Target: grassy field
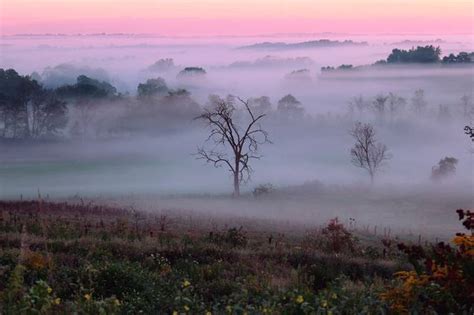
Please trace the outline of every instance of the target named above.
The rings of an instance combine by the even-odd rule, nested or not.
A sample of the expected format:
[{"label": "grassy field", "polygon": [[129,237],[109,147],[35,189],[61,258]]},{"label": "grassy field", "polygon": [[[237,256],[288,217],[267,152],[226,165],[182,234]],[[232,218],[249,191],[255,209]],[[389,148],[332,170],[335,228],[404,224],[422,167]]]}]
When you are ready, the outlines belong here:
[{"label": "grassy field", "polygon": [[0,201],[0,314],[292,314],[400,314],[412,312],[445,314],[449,312],[464,314],[472,313],[474,240],[470,235],[457,236],[454,245],[441,244],[449,247],[450,255],[440,252],[440,244],[401,244],[400,240],[355,230],[335,219],[322,228],[304,229],[299,225],[280,225],[275,222],[260,220],[241,221],[239,226],[220,219],[182,214],[149,213],[86,203],[55,203],[38,201]]}]

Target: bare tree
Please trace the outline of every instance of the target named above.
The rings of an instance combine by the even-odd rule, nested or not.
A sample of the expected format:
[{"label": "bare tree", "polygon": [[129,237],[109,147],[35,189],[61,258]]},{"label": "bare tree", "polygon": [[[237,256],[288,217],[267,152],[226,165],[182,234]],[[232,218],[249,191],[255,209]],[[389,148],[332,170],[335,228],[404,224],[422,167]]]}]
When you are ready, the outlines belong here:
[{"label": "bare tree", "polygon": [[386,103],[389,98],[390,97],[382,94],[380,94],[376,96],[373,102],[373,106],[375,114],[378,119],[383,122],[385,119],[386,107]]},{"label": "bare tree", "polygon": [[368,123],[364,124],[357,122],[350,133],[352,135],[356,142],[350,153],[351,155],[351,161],[353,165],[367,170],[370,176],[371,182],[373,184],[375,175],[383,165],[385,161],[389,160],[391,157],[386,146],[376,140],[375,131],[372,125]]},{"label": "bare tree", "polygon": [[237,119],[237,110],[234,104],[234,97],[229,97],[225,100],[214,96],[211,100],[213,104],[200,115],[196,119],[204,121],[210,129],[210,135],[206,141],[212,141],[216,147],[221,146],[228,150],[220,151],[210,150],[203,147],[198,148],[197,155],[199,159],[203,159],[217,167],[226,166],[233,175],[234,194],[235,198],[240,195],[240,184],[249,180],[252,169],[249,162],[253,159],[259,159],[262,157],[258,153],[259,144],[267,143],[271,143],[268,137],[268,133],[261,127],[260,122],[265,116],[265,114],[255,115],[250,107],[248,102],[238,98],[239,102],[244,105],[244,116],[248,116],[244,124],[243,119]]},{"label": "bare tree", "polygon": [[470,118],[474,113],[474,107],[472,101],[472,96],[467,94],[466,94],[461,97],[462,112],[464,117],[466,118]]},{"label": "bare tree", "polygon": [[406,99],[395,94],[391,92],[390,92],[388,96],[388,104],[390,115],[390,122],[393,123],[395,116],[401,112],[406,104]]},{"label": "bare tree", "polygon": [[422,114],[426,110],[427,104],[424,94],[424,90],[420,89],[419,89],[415,91],[413,97],[411,98],[411,102],[415,113],[418,114]]},{"label": "bare tree", "polygon": [[354,110],[357,109],[358,113],[361,115],[368,107],[368,105],[366,101],[361,94],[352,98],[349,102],[349,104],[350,108]]}]

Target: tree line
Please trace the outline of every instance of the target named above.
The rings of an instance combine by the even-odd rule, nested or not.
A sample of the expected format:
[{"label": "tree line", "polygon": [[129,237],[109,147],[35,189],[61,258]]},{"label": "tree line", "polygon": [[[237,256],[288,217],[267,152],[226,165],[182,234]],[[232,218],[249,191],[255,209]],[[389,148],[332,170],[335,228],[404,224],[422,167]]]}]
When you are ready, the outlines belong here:
[{"label": "tree line", "polygon": [[[216,97],[196,119],[203,121],[208,129],[209,133],[204,145],[198,148],[196,155],[197,159],[202,159],[217,168],[223,167],[232,174],[233,181],[233,197],[240,197],[240,185],[250,180],[253,171],[252,160],[259,160],[262,156],[259,150],[261,145],[271,144],[270,133],[262,124],[267,114],[257,112],[255,107],[251,107],[250,102],[233,96],[225,98]],[[354,166],[365,170],[369,176],[371,184],[374,184],[375,178],[392,157],[387,146],[378,139],[374,124],[356,121],[349,132],[354,141],[354,145],[350,149],[349,153],[351,162]],[[431,179],[436,182],[451,176],[455,173],[458,160],[453,157],[445,157],[440,160],[438,164],[431,168]],[[255,193],[260,194],[262,190],[267,191],[271,189],[271,185],[258,187],[260,191]],[[466,127],[465,132],[473,138],[473,132],[471,127]]]},{"label": "tree line", "polygon": [[[397,48],[393,49],[386,59],[376,61],[373,65],[385,65],[408,64],[444,64],[448,65],[455,64],[470,64],[474,63],[474,52],[469,53],[467,52],[459,52],[457,55],[452,53],[441,58],[442,51],[439,46],[428,45],[426,46],[419,46],[406,50]],[[350,70],[355,70],[361,68],[361,66],[354,66],[350,64],[343,64],[337,67],[327,66],[321,68],[321,72],[329,72],[337,70],[345,71]]]},{"label": "tree line", "polygon": [[[202,112],[202,107],[192,97],[190,92],[184,89],[171,89],[162,78],[149,79],[138,85],[136,95],[126,95],[119,93],[115,87],[106,81],[102,81],[83,75],[78,76],[75,83],[62,85],[52,89],[46,88],[33,76],[20,75],[13,69],[0,69],[0,137],[6,139],[31,139],[68,136],[86,138],[101,133],[119,134],[151,132],[175,132]],[[289,93],[277,102],[277,113],[290,119],[304,117],[304,109],[300,101]],[[269,97],[249,98],[249,106],[261,113],[267,113],[273,109]],[[209,96],[211,101],[216,96]]]},{"label": "tree line", "polygon": [[67,109],[66,102],[61,99],[55,90],[45,89],[36,81],[27,76],[22,76],[12,69],[6,70],[0,69],[0,121],[3,126],[0,131],[3,138],[35,138],[56,133],[67,125]]}]

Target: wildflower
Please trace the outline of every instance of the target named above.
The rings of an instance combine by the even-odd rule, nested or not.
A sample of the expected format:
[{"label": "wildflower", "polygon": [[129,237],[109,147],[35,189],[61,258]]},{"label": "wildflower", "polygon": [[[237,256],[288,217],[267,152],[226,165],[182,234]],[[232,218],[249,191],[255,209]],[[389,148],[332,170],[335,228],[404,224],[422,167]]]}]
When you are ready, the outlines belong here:
[{"label": "wildflower", "polygon": [[209,311],[208,311],[204,314],[207,315],[211,315],[213,314]]},{"label": "wildflower", "polygon": [[190,286],[191,284],[188,280],[184,280],[183,285],[181,285],[185,288]]},{"label": "wildflower", "polygon": [[298,295],[295,300],[296,303],[299,304],[303,303],[304,301],[304,299],[302,295]]},{"label": "wildflower", "polygon": [[226,311],[229,313],[233,312],[232,311],[232,307],[228,305],[227,307],[226,305]]},{"label": "wildflower", "polygon": [[91,300],[91,294],[88,294],[88,293],[84,295],[84,297],[87,301]]},{"label": "wildflower", "polygon": [[184,308],[184,309],[187,313],[190,309],[189,306],[185,305]]},{"label": "wildflower", "polygon": [[59,298],[57,298],[53,300],[53,304],[55,305],[59,305],[61,303],[61,299]]},{"label": "wildflower", "polygon": [[464,246],[468,248],[470,247],[474,247],[474,236],[471,236],[462,234],[457,236],[453,239],[453,242],[458,246]]},{"label": "wildflower", "polygon": [[172,314],[173,315],[178,315],[178,312],[177,311],[173,311]]},{"label": "wildflower", "polygon": [[333,313],[330,309],[327,313],[327,315],[333,315]]},{"label": "wildflower", "polygon": [[48,294],[49,294],[53,291],[51,287],[48,287],[47,290]]},{"label": "wildflower", "polygon": [[329,305],[328,304],[326,300],[322,300],[321,305],[324,309],[325,308]]},{"label": "wildflower", "polygon": [[335,293],[333,293],[331,297],[333,298],[331,299],[337,299],[337,294]]},{"label": "wildflower", "polygon": [[120,301],[118,299],[114,299],[114,303],[117,307],[118,306],[120,305]]}]

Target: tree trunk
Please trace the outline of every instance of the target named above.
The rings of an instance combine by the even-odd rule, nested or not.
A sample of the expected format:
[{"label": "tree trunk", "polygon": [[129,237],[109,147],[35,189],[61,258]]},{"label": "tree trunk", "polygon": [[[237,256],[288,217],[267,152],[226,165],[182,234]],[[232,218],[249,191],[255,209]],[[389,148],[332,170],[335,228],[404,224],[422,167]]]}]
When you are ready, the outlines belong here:
[{"label": "tree trunk", "polygon": [[24,137],[29,138],[30,136],[30,126],[29,115],[28,104],[27,102],[24,106],[24,125],[25,123],[24,130]]},{"label": "tree trunk", "polygon": [[371,183],[372,187],[374,184],[374,179],[375,175],[374,172],[369,172],[370,176]]},{"label": "tree trunk", "polygon": [[235,197],[239,197],[240,195],[240,184],[239,175],[240,174],[236,173],[234,175],[234,191],[233,196]]},{"label": "tree trunk", "polygon": [[239,176],[240,172],[240,160],[236,158],[235,164],[234,178],[234,191],[233,196],[235,197],[239,197],[240,195],[240,180]]}]

